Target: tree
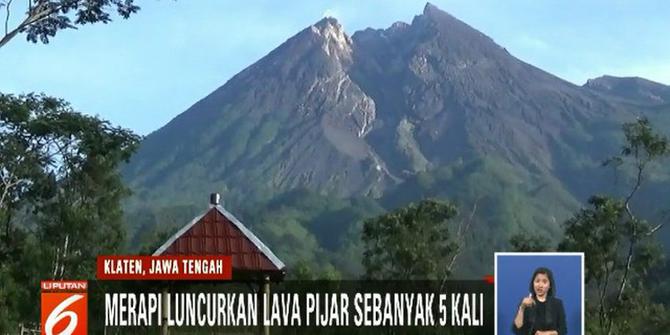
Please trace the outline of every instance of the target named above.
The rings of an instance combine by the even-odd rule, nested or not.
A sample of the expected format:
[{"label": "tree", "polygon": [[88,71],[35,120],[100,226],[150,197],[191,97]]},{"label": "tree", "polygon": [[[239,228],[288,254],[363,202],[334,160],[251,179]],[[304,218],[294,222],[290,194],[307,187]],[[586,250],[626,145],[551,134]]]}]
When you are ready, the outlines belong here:
[{"label": "tree", "polygon": [[588,200],[592,208],[586,208],[581,210],[573,217],[566,222],[565,237],[559,245],[559,251],[581,251],[585,253],[585,281],[596,292],[595,299],[586,299],[592,304],[590,315],[597,316],[599,329],[605,329],[613,311],[609,308],[610,304],[606,299],[612,290],[612,281],[621,274],[622,264],[619,256],[621,252],[621,241],[624,236],[624,209],[621,201],[609,197],[595,196]]},{"label": "tree", "polygon": [[633,179],[631,188],[623,199],[601,196],[593,196],[589,201],[590,208],[583,209],[566,222],[565,236],[558,249],[562,251],[585,251],[586,282],[597,292],[595,300],[591,300],[589,311],[599,321],[597,328],[593,326],[592,333],[612,334],[616,330],[624,334],[631,330],[631,315],[650,317],[649,313],[640,310],[654,305],[645,293],[642,279],[658,259],[661,253],[653,236],[664,224],[651,225],[634,214],[629,204],[642,186],[649,170],[656,162],[670,153],[670,148],[667,138],[654,132],[649,121],[643,117],[633,122],[624,124],[625,143],[620,154],[606,161],[606,165],[621,167],[628,166],[632,168]]},{"label": "tree", "polygon": [[134,4],[134,0],[32,0],[22,1],[26,9],[25,16],[22,21],[10,29],[9,24],[13,6],[19,2],[15,0],[0,0],[0,9],[5,10],[4,25],[4,34],[0,41],[0,48],[20,33],[25,33],[28,41],[35,43],[39,41],[46,44],[59,30],[71,28],[75,29],[79,26],[98,22],[107,23],[111,21],[111,12],[116,11],[122,18],[127,18],[141,8]]},{"label": "tree", "polygon": [[624,207],[629,220],[628,243],[628,249],[626,260],[625,271],[618,290],[617,299],[621,300],[623,292],[625,290],[634,255],[635,247],[640,238],[653,234],[665,224],[661,223],[653,227],[649,227],[642,221],[636,218],[632,212],[630,206],[630,202],[641,187],[648,167],[661,157],[667,156],[670,152],[670,148],[667,138],[654,132],[647,118],[640,118],[635,122],[625,124],[623,128],[626,140],[626,144],[622,149],[621,156],[615,157],[612,161],[616,164],[622,164],[624,158],[630,158],[635,170],[634,184],[630,192],[624,200]]},{"label": "tree", "polygon": [[366,276],[370,279],[395,279],[400,280],[423,279],[442,279],[449,275],[448,270],[450,257],[456,249],[456,245],[449,238],[448,226],[449,220],[455,217],[457,213],[456,207],[452,204],[433,200],[424,200],[417,204],[413,203],[408,206],[366,221],[364,223],[362,240],[364,244],[364,251],[363,264],[366,272]]},{"label": "tree", "polygon": [[[30,94],[19,96],[0,94],[0,210],[5,220],[5,238],[11,238],[11,225],[16,210],[27,202],[31,202],[35,213],[67,195],[79,194],[82,198],[87,193],[104,191],[108,193],[119,192],[122,186],[114,184],[120,180],[116,169],[119,163],[128,159],[138,144],[139,137],[126,129],[113,127],[106,121],[76,113],[65,101],[43,95]],[[78,199],[80,203],[85,199]]]},{"label": "tree", "polygon": [[[128,130],[111,126],[107,121],[77,113],[65,101],[43,95],[31,94],[19,96],[0,94],[0,217],[4,219],[0,242],[0,276],[7,279],[14,289],[10,292],[0,292],[0,310],[19,310],[19,317],[24,320],[37,320],[38,308],[21,302],[38,300],[36,289],[40,279],[85,278],[91,277],[94,271],[95,257],[99,254],[112,253],[122,245],[123,235],[121,200],[127,193],[118,172],[120,162],[127,161],[139,142],[139,137]],[[9,325],[13,320],[0,320],[0,324]]]},{"label": "tree", "polygon": [[[128,159],[138,144],[139,137],[127,130],[111,126],[108,122],[76,113],[64,101],[42,95],[30,94],[17,97],[0,93],[0,228],[0,333],[12,332],[18,321],[37,322],[39,309],[25,301],[37,301],[37,288],[41,278],[89,277],[95,267],[91,265],[96,254],[111,252],[120,246],[123,239],[120,200],[127,192],[118,175],[118,163]],[[28,41],[47,43],[60,30],[98,22],[109,23],[113,10],[125,19],[140,9],[131,0],[0,0],[0,9],[4,15],[4,34],[0,33],[0,49],[20,33],[25,33]],[[11,16],[20,5],[19,11],[25,10],[25,17],[14,25]]]}]

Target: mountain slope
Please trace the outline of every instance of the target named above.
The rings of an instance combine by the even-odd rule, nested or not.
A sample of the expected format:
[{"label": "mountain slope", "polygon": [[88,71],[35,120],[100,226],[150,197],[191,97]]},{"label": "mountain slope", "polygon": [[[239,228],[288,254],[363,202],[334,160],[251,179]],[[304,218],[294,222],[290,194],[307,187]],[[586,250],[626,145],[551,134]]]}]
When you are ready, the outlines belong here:
[{"label": "mountain slope", "polygon": [[276,189],[289,189],[301,185],[308,185],[326,190],[336,189],[344,194],[369,192],[388,182],[389,177],[382,172],[384,168],[376,163],[376,156],[362,138],[369,130],[369,123],[374,119],[375,103],[348,76],[347,69],[352,61],[351,41],[334,19],[325,19],[299,33],[268,55],[233,78],[226,84],[193,106],[158,131],[148,136],[141,149],[125,172],[133,186],[159,191],[166,184],[173,184],[174,188],[163,191],[188,190],[193,184],[224,189],[240,188],[248,182],[259,188]]},{"label": "mountain slope", "polygon": [[135,194],[128,205],[130,210],[152,207],[199,204],[206,193],[218,190],[231,207],[266,201],[279,194],[302,187],[335,197],[371,196],[390,208],[427,196],[448,197],[462,202],[462,209],[481,203],[477,218],[478,240],[491,240],[486,250],[470,245],[472,260],[490,264],[490,248],[502,248],[511,234],[520,231],[538,231],[557,238],[561,223],[589,194],[621,190],[611,186],[611,175],[603,172],[600,162],[619,151],[622,123],[647,114],[663,119],[669,115],[646,105],[639,108],[610,93],[603,93],[603,79],[580,88],[514,57],[488,37],[430,4],[410,24],[398,22],[387,29],[367,29],[348,36],[334,18],[325,18],[292,37],[147,138],[123,173]]},{"label": "mountain slope", "polygon": [[589,80],[583,86],[589,89],[606,94],[613,97],[624,99],[625,101],[644,105],[657,105],[670,104],[670,86],[665,85],[642,78],[636,77],[624,77],[603,76]]},{"label": "mountain slope", "polygon": [[377,196],[417,172],[452,162],[458,158],[494,154],[517,166],[549,174],[560,173],[561,167],[553,162],[575,147],[604,146],[608,142],[587,136],[578,143],[562,145],[576,140],[571,128],[585,134],[595,127],[601,131],[614,130],[626,114],[604,99],[514,58],[489,38],[429,4],[411,25],[397,24],[386,30],[367,30],[348,37],[335,19],[327,18],[299,33],[160,129],[149,136],[124,172],[133,189],[146,201],[159,201],[169,194],[176,195],[168,201],[188,202],[200,194],[202,187],[246,193],[257,189],[259,193],[305,186],[343,196],[366,194]]}]

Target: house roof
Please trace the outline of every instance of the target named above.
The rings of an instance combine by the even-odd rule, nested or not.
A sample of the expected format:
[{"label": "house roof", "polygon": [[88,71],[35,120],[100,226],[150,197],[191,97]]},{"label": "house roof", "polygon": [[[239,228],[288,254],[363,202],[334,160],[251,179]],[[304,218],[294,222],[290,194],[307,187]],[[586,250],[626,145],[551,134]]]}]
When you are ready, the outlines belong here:
[{"label": "house roof", "polygon": [[161,255],[231,255],[233,271],[240,270],[253,272],[258,271],[284,271],[285,265],[266,245],[233,215],[219,205],[211,207],[207,212],[195,218],[172,236],[152,254],[156,256]]}]

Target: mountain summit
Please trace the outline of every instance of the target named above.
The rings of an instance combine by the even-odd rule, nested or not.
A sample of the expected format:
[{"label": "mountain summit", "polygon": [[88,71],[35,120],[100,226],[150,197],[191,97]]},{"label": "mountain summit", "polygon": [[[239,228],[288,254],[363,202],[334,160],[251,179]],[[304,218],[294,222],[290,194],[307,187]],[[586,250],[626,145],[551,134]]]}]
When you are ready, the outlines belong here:
[{"label": "mountain summit", "polygon": [[561,191],[579,198],[589,193],[596,182],[588,172],[602,159],[601,149],[616,150],[610,134],[618,132],[621,122],[629,115],[617,102],[591,88],[576,86],[515,58],[490,38],[431,4],[427,4],[423,12],[408,23],[399,22],[386,29],[367,29],[348,36],[335,18],[325,18],[301,31],[148,137],[123,173],[135,193],[135,202],[156,204],[193,203],[204,193],[217,190],[229,199],[253,199],[300,187],[305,187],[338,196],[366,195],[378,198],[402,187],[421,174],[431,173],[447,166],[480,159],[493,160],[508,167],[519,178],[545,185],[560,185]]}]

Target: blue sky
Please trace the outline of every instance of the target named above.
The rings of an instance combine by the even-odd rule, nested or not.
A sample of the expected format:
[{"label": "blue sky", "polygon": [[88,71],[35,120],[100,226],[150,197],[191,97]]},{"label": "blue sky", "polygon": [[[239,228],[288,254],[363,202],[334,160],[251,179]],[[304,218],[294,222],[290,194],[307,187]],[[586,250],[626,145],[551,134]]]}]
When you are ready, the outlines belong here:
[{"label": "blue sky", "polygon": [[[422,11],[426,1],[393,0],[365,1],[311,1],[135,0],[143,9],[128,20],[117,19],[113,22],[82,27],[77,30],[59,32],[49,45],[31,44],[21,34],[0,50],[0,91],[5,93],[42,92],[69,100],[77,110],[102,117],[144,135],[154,131],[293,35],[326,15],[336,17],[349,35],[366,27],[385,28],[397,21],[409,22]],[[670,85],[670,1],[632,1],[494,0],[442,1],[436,0],[432,3],[489,36],[517,57],[580,86],[588,79],[605,74],[621,76],[639,76]]]}]

